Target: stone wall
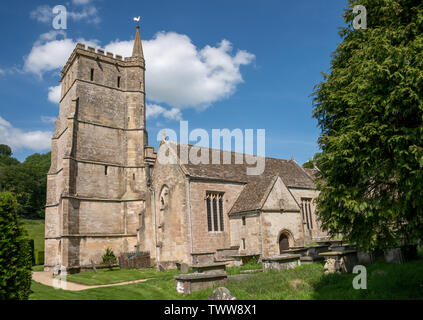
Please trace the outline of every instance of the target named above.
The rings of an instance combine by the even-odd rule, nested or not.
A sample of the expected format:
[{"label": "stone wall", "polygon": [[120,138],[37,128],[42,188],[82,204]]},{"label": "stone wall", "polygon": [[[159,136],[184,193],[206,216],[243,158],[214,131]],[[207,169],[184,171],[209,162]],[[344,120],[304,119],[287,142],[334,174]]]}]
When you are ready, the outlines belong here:
[{"label": "stone wall", "polygon": [[[193,253],[210,252],[214,252],[218,249],[231,247],[230,230],[231,226],[229,222],[228,213],[242,190],[243,186],[242,184],[232,183],[216,182],[204,180],[194,180],[190,182],[191,217],[193,240]],[[206,193],[208,191],[223,193],[224,231],[208,231],[206,200]]]},{"label": "stone wall", "polygon": [[273,212],[269,211],[270,212],[262,212],[263,246],[263,256],[267,257],[279,254],[279,239],[282,232],[289,235],[288,236],[290,248],[292,246],[302,245],[303,239],[303,235],[301,225],[301,217],[299,212],[283,212],[277,211]]},{"label": "stone wall", "polygon": [[[230,216],[231,232],[231,246],[239,246],[239,254],[257,254],[262,252],[261,231],[261,226],[260,215],[257,211],[252,213],[238,214]],[[243,225],[243,217],[245,217],[245,225]],[[243,245],[244,245],[243,238],[245,241],[245,249]]]},{"label": "stone wall", "polygon": [[146,172],[144,160],[144,146],[148,144],[145,123],[144,61],[137,58],[124,60],[120,57],[91,48],[86,49],[83,45],[78,44],[62,71],[62,94],[59,115],[55,125],[55,132],[52,142],[52,161],[47,184],[46,229],[46,268],[59,263],[67,267],[75,267],[98,262],[107,247],[112,248],[117,256],[122,251],[133,251],[137,242],[137,230],[140,215],[145,211],[146,187]]},{"label": "stone wall", "polygon": [[[146,211],[143,216],[140,216],[139,239],[139,250],[144,251],[149,251],[152,258],[162,264],[169,262],[177,262],[191,263],[190,234],[190,228],[187,204],[187,187],[186,178],[179,165],[162,164],[157,160],[152,175],[152,190],[148,198]],[[163,204],[160,198],[163,197]]]},{"label": "stone wall", "polygon": [[[327,236],[327,233],[323,232],[320,227],[320,223],[316,214],[316,205],[314,201],[311,201],[312,220],[313,224],[313,229],[308,232],[306,225],[304,225],[304,232],[305,232],[304,236],[306,242],[314,242],[313,239],[320,238]],[[319,191],[315,190],[305,189],[294,188],[290,188],[290,191],[294,197],[298,204],[301,204],[301,198],[309,198],[314,200],[319,195]]]}]

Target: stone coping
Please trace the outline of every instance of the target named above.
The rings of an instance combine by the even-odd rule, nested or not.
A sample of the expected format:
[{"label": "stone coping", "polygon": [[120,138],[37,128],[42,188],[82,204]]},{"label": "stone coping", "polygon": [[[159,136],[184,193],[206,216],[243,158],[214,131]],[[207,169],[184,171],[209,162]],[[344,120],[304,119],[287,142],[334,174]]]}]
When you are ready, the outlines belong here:
[{"label": "stone coping", "polygon": [[286,261],[298,259],[302,256],[298,254],[291,254],[289,255],[282,255],[270,257],[264,258],[262,258],[262,261]]},{"label": "stone coping", "polygon": [[254,254],[243,254],[235,255],[231,255],[231,257],[238,258],[249,257],[260,256],[260,253],[256,253]]},{"label": "stone coping", "polygon": [[284,253],[297,252],[306,251],[310,248],[302,247],[304,248],[292,248],[285,250],[281,251]]},{"label": "stone coping", "polygon": [[324,259],[324,257],[322,256],[304,256],[300,257],[300,260],[303,261],[317,261],[321,260],[320,261]]},{"label": "stone coping", "polygon": [[356,253],[358,252],[355,250],[347,250],[345,251],[336,251],[324,252],[318,254],[321,256],[341,256]]},{"label": "stone coping", "polygon": [[334,244],[330,246],[332,247],[330,248],[337,249],[335,248],[340,248],[345,247],[343,248],[348,247],[350,247],[351,248],[356,246],[349,244]]},{"label": "stone coping", "polygon": [[225,266],[229,263],[225,262],[215,262],[217,263],[203,264],[194,264],[190,267],[197,268],[203,268],[212,267]]},{"label": "stone coping", "polygon": [[190,254],[195,256],[198,255],[207,255],[214,254],[214,252],[202,252],[200,253],[192,253]]},{"label": "stone coping", "polygon": [[329,244],[322,244],[320,245],[314,245],[306,247],[307,249],[312,248],[317,248],[328,247],[331,245]]},{"label": "stone coping", "polygon": [[183,274],[174,276],[174,279],[183,281],[208,279],[223,278],[227,278],[227,274],[224,272],[215,272],[213,273],[199,273]]}]

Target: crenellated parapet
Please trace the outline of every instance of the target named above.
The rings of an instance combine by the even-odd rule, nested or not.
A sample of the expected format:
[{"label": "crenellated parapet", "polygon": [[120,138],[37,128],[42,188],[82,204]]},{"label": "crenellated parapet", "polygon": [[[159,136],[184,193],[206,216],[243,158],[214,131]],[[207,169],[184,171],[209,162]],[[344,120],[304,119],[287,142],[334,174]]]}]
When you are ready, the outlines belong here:
[{"label": "crenellated parapet", "polygon": [[90,58],[97,61],[106,63],[113,64],[120,67],[129,67],[138,66],[145,69],[145,62],[144,58],[139,56],[129,57],[124,58],[120,55],[109,52],[106,52],[102,49],[98,48],[97,49],[91,46],[88,46],[82,43],[77,43],[77,44],[71,55],[64,66],[61,71],[61,82],[76,58],[80,55]]}]

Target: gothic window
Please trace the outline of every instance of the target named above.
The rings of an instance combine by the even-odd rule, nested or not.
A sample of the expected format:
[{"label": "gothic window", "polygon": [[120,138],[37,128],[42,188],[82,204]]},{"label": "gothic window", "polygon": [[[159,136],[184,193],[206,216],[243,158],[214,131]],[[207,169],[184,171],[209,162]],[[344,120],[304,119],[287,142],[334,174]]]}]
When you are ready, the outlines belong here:
[{"label": "gothic window", "polygon": [[206,199],[207,213],[208,229],[209,233],[210,232],[212,231],[212,227],[211,210],[211,201],[210,197],[207,197]]},{"label": "gothic window", "polygon": [[223,201],[223,193],[215,192],[206,192],[206,205],[207,215],[208,231],[224,231],[224,224]]},{"label": "gothic window", "polygon": [[242,238],[242,247],[245,251],[246,247],[246,243],[245,238]]},{"label": "gothic window", "polygon": [[104,169],[105,169],[104,172],[105,175],[109,174],[108,173],[108,166],[106,165]]},{"label": "gothic window", "polygon": [[91,68],[90,75],[90,80],[93,81],[94,79],[94,70],[95,69]]},{"label": "gothic window", "polygon": [[244,216],[242,216],[242,225],[245,226],[246,224],[246,217]]},{"label": "gothic window", "polygon": [[117,87],[120,88],[120,82],[121,78],[119,75],[117,78]]},{"label": "gothic window", "polygon": [[307,198],[301,198],[301,208],[303,220],[306,225],[308,230],[309,230],[313,229],[313,225],[311,207],[311,199]]}]

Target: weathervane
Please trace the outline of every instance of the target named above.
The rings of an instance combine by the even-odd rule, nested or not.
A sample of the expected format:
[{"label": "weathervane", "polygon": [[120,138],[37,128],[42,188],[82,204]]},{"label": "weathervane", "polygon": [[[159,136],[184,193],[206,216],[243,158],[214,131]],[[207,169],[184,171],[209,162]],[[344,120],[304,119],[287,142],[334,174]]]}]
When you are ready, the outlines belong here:
[{"label": "weathervane", "polygon": [[139,26],[140,16],[136,17],[134,17],[133,20],[137,22],[137,26]]}]

